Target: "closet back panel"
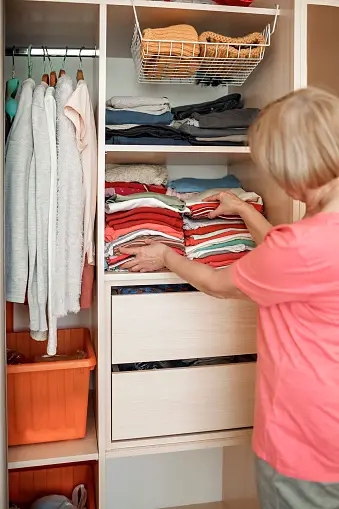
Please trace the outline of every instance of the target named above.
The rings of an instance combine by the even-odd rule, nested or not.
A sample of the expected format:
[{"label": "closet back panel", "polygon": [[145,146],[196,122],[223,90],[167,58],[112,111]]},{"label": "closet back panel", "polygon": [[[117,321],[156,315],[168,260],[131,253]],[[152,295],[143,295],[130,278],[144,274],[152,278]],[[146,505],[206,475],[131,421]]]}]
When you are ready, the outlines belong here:
[{"label": "closet back panel", "polygon": [[97,5],[56,2],[43,2],[6,0],[6,44],[9,46],[27,46],[31,43],[33,46],[62,47],[79,48],[82,46],[91,47],[98,46],[99,6]]},{"label": "closet back panel", "polygon": [[172,453],[135,456],[108,460],[106,465],[107,493],[107,498],[110,502],[109,507],[116,507],[120,509],[154,509],[218,501],[222,499],[222,448]]},{"label": "closet back panel", "polygon": [[213,100],[228,93],[227,87],[221,87],[215,88],[190,85],[175,85],[153,84],[142,84],[138,83],[134,65],[132,58],[107,58],[106,93],[107,99],[114,95],[131,96],[142,95],[160,97],[164,96],[169,98],[171,106],[175,106]]},{"label": "closet back panel", "polygon": [[339,96],[339,78],[338,55],[338,44],[339,8],[319,5],[309,5],[307,15],[307,81],[308,85],[322,88]]}]

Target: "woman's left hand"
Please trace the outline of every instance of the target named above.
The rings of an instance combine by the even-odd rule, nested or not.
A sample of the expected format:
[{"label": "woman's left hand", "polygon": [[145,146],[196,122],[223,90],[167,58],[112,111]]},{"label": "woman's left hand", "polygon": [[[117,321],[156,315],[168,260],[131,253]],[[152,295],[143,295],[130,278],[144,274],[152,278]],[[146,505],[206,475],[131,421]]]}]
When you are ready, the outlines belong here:
[{"label": "woman's left hand", "polygon": [[127,262],[120,267],[123,269],[127,269],[131,272],[139,272],[143,273],[148,272],[153,272],[165,268],[165,255],[169,248],[164,244],[157,242],[149,242],[146,246],[138,248],[120,248],[119,253],[136,256],[133,260]]}]

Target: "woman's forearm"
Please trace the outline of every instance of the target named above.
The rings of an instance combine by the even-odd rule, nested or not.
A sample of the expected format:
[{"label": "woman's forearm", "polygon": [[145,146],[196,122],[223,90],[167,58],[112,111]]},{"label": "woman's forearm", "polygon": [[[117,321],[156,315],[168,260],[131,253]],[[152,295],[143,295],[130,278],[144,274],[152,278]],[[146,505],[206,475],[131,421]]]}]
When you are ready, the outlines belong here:
[{"label": "woman's forearm", "polygon": [[239,206],[238,213],[241,217],[245,223],[249,231],[258,246],[264,239],[267,233],[271,230],[272,226],[266,218],[258,211],[251,205],[243,201]]},{"label": "woman's forearm", "polygon": [[170,271],[175,273],[181,278],[203,293],[219,298],[235,298],[242,297],[241,293],[235,288],[230,275],[230,269],[228,268],[218,270],[203,264],[189,260],[175,252],[173,249],[168,248],[165,253],[164,260],[166,266]]}]

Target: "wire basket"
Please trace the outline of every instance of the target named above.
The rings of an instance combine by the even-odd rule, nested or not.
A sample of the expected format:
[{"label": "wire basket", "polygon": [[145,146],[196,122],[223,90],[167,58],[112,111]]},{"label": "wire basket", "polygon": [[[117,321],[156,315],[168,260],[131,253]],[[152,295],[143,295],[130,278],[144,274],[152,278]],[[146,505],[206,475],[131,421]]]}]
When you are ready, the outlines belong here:
[{"label": "wire basket", "polygon": [[275,30],[279,9],[277,5],[275,18],[272,27],[269,23],[261,34],[262,44],[243,42],[216,42],[180,40],[153,40],[143,37],[140,27],[135,6],[133,5],[135,20],[135,25],[131,47],[131,51],[135,66],[139,83],[190,84],[232,86],[241,86],[263,59],[265,55],[266,48],[270,46],[272,34]]}]

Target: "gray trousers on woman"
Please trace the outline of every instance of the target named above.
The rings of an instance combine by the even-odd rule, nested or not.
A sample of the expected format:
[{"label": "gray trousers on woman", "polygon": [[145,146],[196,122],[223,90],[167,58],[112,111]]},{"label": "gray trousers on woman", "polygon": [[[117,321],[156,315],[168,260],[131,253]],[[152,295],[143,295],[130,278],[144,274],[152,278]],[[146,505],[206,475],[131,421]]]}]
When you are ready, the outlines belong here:
[{"label": "gray trousers on woman", "polygon": [[[322,483],[303,481],[281,475],[265,462],[257,458],[256,461],[256,469],[258,493],[261,506],[261,509],[339,509],[339,483]],[[339,475],[339,465],[338,467],[338,477]]]}]

